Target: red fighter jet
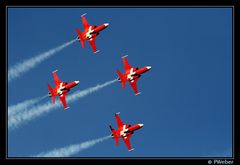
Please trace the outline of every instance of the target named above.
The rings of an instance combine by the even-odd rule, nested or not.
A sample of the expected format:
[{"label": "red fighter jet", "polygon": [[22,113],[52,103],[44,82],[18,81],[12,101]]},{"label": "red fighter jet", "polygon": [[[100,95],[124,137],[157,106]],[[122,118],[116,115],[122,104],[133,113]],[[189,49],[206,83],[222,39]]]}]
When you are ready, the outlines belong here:
[{"label": "red fighter jet", "polygon": [[140,93],[139,91],[138,93],[137,85],[137,81],[141,75],[142,74],[150,70],[151,68],[151,66],[147,66],[139,69],[140,68],[131,67],[126,58],[127,56],[127,55],[122,57],[124,66],[125,72],[123,75],[120,71],[120,70],[117,69],[117,72],[119,76],[118,81],[120,81],[122,84],[122,88],[125,88],[125,85],[126,81],[130,81],[129,82],[134,91],[135,95],[141,94]]},{"label": "red fighter jet", "polygon": [[81,31],[77,28],[76,30],[78,35],[78,39],[79,39],[83,48],[84,48],[84,41],[87,40],[88,40],[92,48],[94,53],[100,52],[99,51],[99,49],[97,52],[96,47],[95,40],[97,36],[98,36],[100,31],[101,31],[107,27],[108,27],[109,23],[106,23],[99,26],[91,25],[88,24],[87,19],[83,16],[87,14],[86,13],[81,16],[84,30],[84,32],[79,32]]},{"label": "red fighter jet", "polygon": [[67,93],[71,90],[69,89],[72,88],[78,84],[80,82],[78,81],[74,81],[69,83],[65,82],[61,82],[56,73],[58,71],[56,70],[54,71],[53,72],[54,81],[56,86],[57,87],[53,88],[51,87],[49,83],[48,85],[49,91],[50,91],[48,95],[50,96],[48,97],[52,97],[52,102],[55,103],[55,96],[59,96],[60,99],[63,105],[64,109],[65,110],[69,108],[70,107],[67,107],[66,101],[66,97]]},{"label": "red fighter jet", "polygon": [[111,136],[115,139],[116,144],[118,147],[118,139],[121,137],[125,143],[128,149],[128,151],[131,151],[135,149],[133,147],[132,149],[130,142],[130,138],[134,131],[139,129],[143,127],[144,124],[137,124],[132,126],[127,124],[124,124],[121,120],[119,116],[120,112],[119,112],[115,114],[118,127],[118,130],[114,130],[111,126],[110,124],[110,128],[112,132]]}]

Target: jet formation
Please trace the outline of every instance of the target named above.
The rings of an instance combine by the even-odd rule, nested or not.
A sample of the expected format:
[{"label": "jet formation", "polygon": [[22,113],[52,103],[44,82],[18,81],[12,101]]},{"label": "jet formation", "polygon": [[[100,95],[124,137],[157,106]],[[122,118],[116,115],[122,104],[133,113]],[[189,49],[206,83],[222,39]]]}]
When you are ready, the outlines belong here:
[{"label": "jet formation", "polygon": [[[141,93],[139,91],[138,93],[137,82],[139,78],[140,78],[142,74],[150,70],[152,66],[147,66],[140,68],[131,66],[127,60],[127,55],[123,56],[122,58],[125,72],[123,73],[118,69],[116,70],[119,77],[117,78],[119,82],[121,82],[123,90],[125,88],[127,80],[129,82],[131,87],[132,87],[134,94],[137,95]],[[84,41],[87,40],[92,48],[93,52],[94,53],[100,52],[98,51],[97,50],[95,41],[100,32],[101,31],[108,27],[109,23],[105,23],[101,25],[97,26],[93,25],[90,25],[85,17],[86,14],[81,15],[81,16],[83,27],[83,32],[80,31],[79,28],[76,28],[77,36],[78,34],[78,39],[84,49]],[[127,147],[128,151],[131,151],[135,148],[132,148],[130,142],[130,138],[134,132],[135,131],[143,127],[143,124],[128,125],[123,123],[119,116],[120,113],[116,113],[115,115],[117,123],[117,130],[115,130],[110,124],[111,133],[112,131],[111,137],[115,140],[117,147],[119,143],[119,138],[122,138]],[[56,69],[54,72],[53,70],[53,75],[55,86],[55,88],[52,88],[50,84],[48,84],[49,91],[48,95],[52,98],[52,102],[55,103],[55,97],[59,95],[60,101],[61,101],[64,108],[64,110],[68,109],[66,101],[66,95],[69,93],[70,89],[74,87],[79,84],[79,81],[74,81],[69,83],[61,81],[60,80],[56,72],[58,71]]]}]

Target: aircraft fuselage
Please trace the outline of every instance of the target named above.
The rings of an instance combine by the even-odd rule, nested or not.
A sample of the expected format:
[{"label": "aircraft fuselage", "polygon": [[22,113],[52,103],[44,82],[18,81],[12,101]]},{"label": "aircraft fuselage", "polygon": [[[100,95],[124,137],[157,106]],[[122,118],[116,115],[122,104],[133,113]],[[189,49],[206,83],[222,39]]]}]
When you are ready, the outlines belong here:
[{"label": "aircraft fuselage", "polygon": [[133,134],[133,132],[143,127],[143,124],[136,124],[132,126],[130,125],[125,124],[117,130],[114,130],[116,131],[112,134],[112,138],[116,138],[116,137],[118,138],[123,137],[123,138],[129,135],[129,134]]},{"label": "aircraft fuselage", "polygon": [[86,40],[90,40],[94,38],[99,35],[99,32],[105,29],[105,28],[110,24],[106,23],[99,26],[94,26],[92,25],[88,27],[90,28],[84,29],[84,34],[86,35],[83,35],[85,41]]},{"label": "aircraft fuselage", "polygon": [[[58,96],[60,96],[64,94],[69,92],[71,88],[75,87],[79,82],[80,81],[74,81],[69,83],[65,82],[62,82],[57,86],[54,88],[53,89],[53,95]],[[51,97],[52,95],[49,91],[49,96]]]},{"label": "aircraft fuselage", "polygon": [[[149,66],[145,66],[147,67],[139,68],[141,69],[133,67],[126,71],[126,73],[124,75],[128,81],[130,81],[135,80],[135,79],[140,77],[141,75],[142,74],[150,70],[152,68]],[[120,77],[118,80],[120,81]]]}]

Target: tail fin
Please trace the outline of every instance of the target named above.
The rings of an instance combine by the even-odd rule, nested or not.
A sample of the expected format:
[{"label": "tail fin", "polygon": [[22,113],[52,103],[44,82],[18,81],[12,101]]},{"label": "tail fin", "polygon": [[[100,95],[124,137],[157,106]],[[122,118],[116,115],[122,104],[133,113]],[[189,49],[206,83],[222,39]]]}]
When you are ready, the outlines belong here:
[{"label": "tail fin", "polygon": [[112,125],[109,126],[112,132],[112,136],[115,140],[116,144],[117,147],[119,143],[118,139],[120,139],[116,136],[115,131],[111,126]]},{"label": "tail fin", "polygon": [[110,124],[109,126],[112,132],[114,131],[114,130]]},{"label": "tail fin", "polygon": [[52,102],[55,103],[55,96],[53,92],[53,88],[49,85],[51,84],[48,84],[49,92],[50,90],[50,95],[52,98]]},{"label": "tail fin", "polygon": [[78,36],[78,37],[80,41],[83,48],[84,48],[84,41],[83,36],[79,29],[78,28],[76,29]]},{"label": "tail fin", "polygon": [[122,88],[125,88],[125,85],[126,81],[123,75],[120,71],[121,70],[117,69],[117,72],[119,76],[119,80],[120,80],[122,84]]}]

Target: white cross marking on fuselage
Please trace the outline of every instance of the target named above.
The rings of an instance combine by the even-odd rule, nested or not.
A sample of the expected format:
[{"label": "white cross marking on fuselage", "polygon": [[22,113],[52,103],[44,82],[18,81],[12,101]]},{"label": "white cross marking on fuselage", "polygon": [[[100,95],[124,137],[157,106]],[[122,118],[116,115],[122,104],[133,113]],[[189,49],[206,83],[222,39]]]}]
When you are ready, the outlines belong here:
[{"label": "white cross marking on fuselage", "polygon": [[86,34],[86,38],[91,39],[92,37],[93,36],[89,33],[93,32],[92,27],[93,26],[89,26],[88,32]]},{"label": "white cross marking on fuselage", "polygon": [[134,76],[132,76],[136,73],[134,72],[133,71],[133,67],[132,69],[131,67],[130,72],[127,76],[128,80],[132,81],[133,79],[134,81]]},{"label": "white cross marking on fuselage", "polygon": [[126,131],[127,133],[128,129],[126,129],[126,125],[123,125],[123,128],[121,132],[120,130],[120,135],[124,137],[126,136]]},{"label": "white cross marking on fuselage", "polygon": [[58,95],[62,95],[63,91],[60,89],[63,89],[63,83],[60,83],[60,86],[57,90]]}]

